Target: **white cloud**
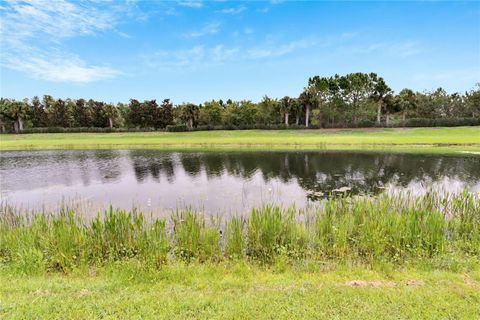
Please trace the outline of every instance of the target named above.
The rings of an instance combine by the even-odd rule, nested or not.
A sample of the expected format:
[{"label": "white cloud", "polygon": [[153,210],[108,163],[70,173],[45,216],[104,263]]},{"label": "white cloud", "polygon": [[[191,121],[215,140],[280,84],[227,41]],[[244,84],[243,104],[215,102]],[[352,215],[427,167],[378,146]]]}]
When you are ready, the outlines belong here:
[{"label": "white cloud", "polygon": [[82,35],[92,34],[96,32],[111,29],[115,22],[115,18],[114,13],[106,10],[100,10],[93,6],[82,5],[64,0],[53,0],[49,1],[39,0],[27,0],[23,1],[11,0],[6,0],[5,14],[3,14],[1,26],[3,36],[9,38],[19,38],[32,37],[39,34],[47,35],[56,39]]},{"label": "white cloud", "polygon": [[315,40],[307,38],[281,45],[268,47],[251,47],[247,48],[235,47],[228,47],[222,44],[210,47],[202,45],[180,50],[160,50],[152,54],[142,56],[148,68],[154,68],[164,70],[195,70],[220,64],[250,60],[258,60],[284,56],[299,50],[309,48],[319,43]]},{"label": "white cloud", "polygon": [[160,50],[152,54],[143,56],[145,62],[148,67],[164,70],[190,70],[222,63],[231,59],[235,59],[239,51],[239,48],[227,48],[223,45],[217,45],[213,47],[206,47],[201,45],[186,49],[169,51],[165,50]]},{"label": "white cloud", "polygon": [[61,52],[49,53],[48,54],[36,52],[35,54],[31,53],[26,53],[19,56],[11,56],[7,57],[8,67],[14,70],[23,72],[37,79],[45,80],[55,82],[63,82],[86,83],[94,81],[112,78],[118,75],[119,72],[109,67],[89,66],[77,56]]},{"label": "white cloud", "polygon": [[199,8],[203,7],[203,2],[199,0],[188,0],[184,1],[180,1],[177,3],[181,6],[183,6],[193,8]]},{"label": "white cloud", "polygon": [[320,42],[315,39],[308,38],[303,39],[277,46],[265,47],[258,47],[252,48],[247,50],[247,56],[250,58],[270,58],[283,56],[291,53],[298,50],[307,48],[315,46]]},{"label": "white cloud", "polygon": [[207,24],[199,30],[195,31],[185,34],[185,37],[191,38],[195,37],[199,37],[218,33],[220,25],[219,23],[211,23]]},{"label": "white cloud", "polygon": [[395,43],[391,42],[381,42],[375,43],[365,46],[358,46],[352,50],[358,53],[363,53],[382,52],[392,56],[396,56],[401,58],[405,58],[417,55],[425,51],[419,44],[418,42],[412,41],[406,41],[402,42]]},{"label": "white cloud", "polygon": [[[71,82],[84,83],[113,77],[121,73],[109,67],[90,65],[84,61],[78,56],[61,49],[62,40],[69,38],[92,35],[109,30],[114,30],[120,12],[128,12],[133,3],[120,1],[109,3],[104,1],[84,0],[73,2],[65,0],[4,0],[2,8],[2,18],[0,22],[0,38],[2,49],[2,54],[0,58],[1,66],[22,72],[34,78],[50,81]],[[126,35],[117,31],[119,35]]]},{"label": "white cloud", "polygon": [[219,13],[228,14],[238,14],[246,10],[246,7],[244,6],[238,6],[240,7],[232,8],[226,8],[218,11]]}]

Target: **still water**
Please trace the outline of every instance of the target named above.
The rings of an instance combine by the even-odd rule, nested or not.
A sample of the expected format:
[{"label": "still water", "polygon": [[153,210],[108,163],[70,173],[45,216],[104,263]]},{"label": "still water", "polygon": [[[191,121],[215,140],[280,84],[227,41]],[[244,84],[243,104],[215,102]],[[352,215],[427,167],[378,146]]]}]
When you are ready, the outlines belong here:
[{"label": "still water", "polygon": [[457,156],[344,152],[169,152],[153,150],[71,150],[67,151],[22,151],[0,152],[1,201],[24,209],[43,208],[53,208],[62,202],[80,202],[94,208],[103,208],[109,204],[127,209],[136,206],[145,211],[168,211],[174,208],[187,206],[210,213],[229,213],[240,212],[269,203],[302,208],[311,205],[335,192],[345,191],[351,194],[374,194],[404,190],[420,194],[431,188],[452,192],[459,192],[465,188],[473,192],[480,192],[480,156]]}]

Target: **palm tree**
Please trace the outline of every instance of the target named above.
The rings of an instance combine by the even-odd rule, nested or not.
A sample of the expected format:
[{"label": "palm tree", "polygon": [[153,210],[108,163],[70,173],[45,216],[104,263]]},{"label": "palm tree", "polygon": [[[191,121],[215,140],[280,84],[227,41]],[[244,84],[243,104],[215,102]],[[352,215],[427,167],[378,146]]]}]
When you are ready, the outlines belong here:
[{"label": "palm tree", "polygon": [[292,105],[291,110],[295,112],[295,123],[298,127],[300,121],[300,117],[302,109],[302,107],[297,98],[292,98]]},{"label": "palm tree", "polygon": [[194,104],[191,103],[180,105],[181,109],[180,116],[182,120],[186,122],[189,129],[191,129],[194,127],[194,123],[197,118],[198,108],[198,106]]},{"label": "palm tree", "polygon": [[118,109],[112,104],[106,104],[104,107],[105,116],[108,118],[109,128],[112,129],[113,127],[113,119],[116,117]]},{"label": "palm tree", "polygon": [[293,105],[293,99],[287,96],[284,96],[280,101],[280,103],[281,111],[284,116],[285,126],[288,127],[289,123],[289,114]]},{"label": "palm tree", "polygon": [[377,104],[377,124],[381,124],[381,115],[382,109],[386,108],[385,107],[384,104],[384,100],[386,96],[392,93],[392,91],[385,82],[383,78],[382,77],[378,77],[375,73],[371,73],[370,76],[372,82],[373,88],[372,98]]},{"label": "palm tree", "polygon": [[2,118],[7,118],[13,121],[14,129],[15,133],[23,132],[23,121],[27,115],[28,109],[28,100],[26,99],[23,101],[18,101],[6,99],[2,99],[0,105],[0,113],[2,114]]},{"label": "palm tree", "polygon": [[412,90],[408,89],[403,89],[398,95],[397,97],[399,106],[402,112],[402,119],[404,124],[406,119],[406,114],[410,111],[414,110],[416,107],[416,98],[415,94]]},{"label": "palm tree", "polygon": [[300,105],[305,107],[305,126],[308,127],[309,127],[309,118],[312,105],[312,95],[306,88],[300,95],[298,99],[298,101]]}]

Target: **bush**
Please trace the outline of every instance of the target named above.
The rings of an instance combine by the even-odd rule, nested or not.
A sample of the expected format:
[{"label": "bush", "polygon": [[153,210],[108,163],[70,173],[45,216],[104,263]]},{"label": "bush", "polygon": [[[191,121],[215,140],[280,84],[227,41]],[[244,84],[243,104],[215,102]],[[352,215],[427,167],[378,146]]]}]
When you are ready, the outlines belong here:
[{"label": "bush", "polygon": [[169,125],[166,127],[166,131],[169,132],[184,132],[189,131],[188,127],[184,124],[178,124],[176,125]]},{"label": "bush", "polygon": [[466,126],[473,126],[480,125],[480,118],[438,118],[434,119],[422,118],[412,118],[407,120],[404,122],[399,122],[391,125],[397,127],[403,126],[408,127],[443,127]]},{"label": "bush", "polygon": [[28,128],[24,129],[21,133],[25,134],[40,133],[90,133],[88,132],[95,133],[100,133],[121,132],[145,132],[156,131],[155,128],[112,128],[90,127],[78,127],[74,128],[52,127],[37,127],[35,128]]},{"label": "bush", "polygon": [[376,126],[376,122],[368,119],[362,119],[357,123],[357,127],[360,128],[369,128],[374,127]]},{"label": "bush", "polygon": [[[287,128],[284,124],[267,124],[239,125],[227,124],[222,126],[204,125],[198,126],[190,130],[185,124],[178,124],[176,125],[168,125],[165,130],[169,132],[201,131],[216,130],[250,130],[254,129],[267,130],[280,130],[291,129],[295,130],[310,129],[320,129],[321,127],[317,125],[310,125],[308,128],[303,125],[290,124]],[[480,125],[480,118],[475,118],[410,118],[405,121],[399,120],[394,120],[389,123],[388,127],[445,127],[466,126],[476,126]],[[37,133],[69,133],[94,132],[98,133],[121,132],[140,132],[163,131],[163,129],[147,128],[130,128],[126,127],[118,128],[88,127],[62,128],[64,127],[37,127],[24,129],[22,133],[26,134]],[[333,126],[336,128],[359,128],[382,127],[387,127],[385,124],[378,125],[375,121],[368,119],[362,119],[356,124],[341,125]],[[328,129],[334,127],[327,125]],[[11,130],[5,133],[12,133]]]}]

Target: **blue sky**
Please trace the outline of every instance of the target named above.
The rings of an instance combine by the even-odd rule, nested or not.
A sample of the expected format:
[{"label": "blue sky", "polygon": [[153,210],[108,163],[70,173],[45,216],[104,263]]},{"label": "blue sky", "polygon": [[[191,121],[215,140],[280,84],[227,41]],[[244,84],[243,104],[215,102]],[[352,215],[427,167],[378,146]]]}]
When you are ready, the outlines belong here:
[{"label": "blue sky", "polygon": [[64,0],[2,0],[0,4],[1,19],[0,84],[1,96],[19,98],[48,94],[58,97],[102,99],[109,102],[126,101],[131,98],[156,99],[170,98],[176,103],[189,101],[199,103],[207,100],[223,98],[259,100],[265,94],[274,97],[297,96],[304,86],[309,76],[343,74],[354,72],[378,72],[396,92],[405,87],[421,91],[441,86],[450,92],[470,90],[480,79],[480,1],[458,2],[433,1],[411,2],[322,2],[256,1],[244,2],[222,1],[151,1],[115,0],[111,1],[89,0],[70,1]]}]

